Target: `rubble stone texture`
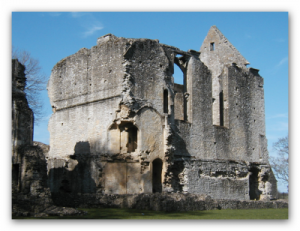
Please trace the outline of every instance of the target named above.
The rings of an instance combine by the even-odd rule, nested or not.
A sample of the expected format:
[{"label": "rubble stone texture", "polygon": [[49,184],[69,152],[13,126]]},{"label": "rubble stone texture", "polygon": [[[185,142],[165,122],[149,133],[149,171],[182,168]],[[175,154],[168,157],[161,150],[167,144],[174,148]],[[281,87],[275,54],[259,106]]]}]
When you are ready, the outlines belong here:
[{"label": "rubble stone texture", "polygon": [[38,213],[43,210],[48,206],[52,204],[50,189],[47,186],[47,165],[44,154],[49,148],[49,146],[38,142],[33,142],[33,115],[32,111],[29,107],[24,90],[26,83],[26,78],[24,73],[25,67],[14,58],[12,61],[12,209],[13,215],[28,215]]},{"label": "rubble stone texture", "polygon": [[[233,46],[214,25],[204,40],[199,52],[193,50],[183,51],[175,47],[162,44],[157,40],[143,39],[128,39],[108,34],[99,38],[96,45],[90,49],[82,48],[76,53],[61,60],[54,66],[47,88],[53,111],[48,127],[50,134],[50,150],[46,155],[50,190],[57,201],[76,195],[133,194],[164,192],[204,194],[214,199],[257,200],[275,199],[277,191],[275,179],[268,161],[267,141],[265,135],[264,95],[263,80],[257,69],[247,68],[248,62]],[[174,64],[182,70],[183,85],[174,83]],[[72,202],[76,204],[76,196]]]},{"label": "rubble stone texture", "polygon": [[[26,83],[26,78],[24,73],[25,68],[17,59],[13,59],[12,62],[12,216],[47,216],[47,214],[53,214],[54,208],[56,214],[65,215],[75,214],[77,215],[82,213],[74,209],[67,208],[67,209],[57,207],[53,205],[50,188],[48,187],[47,180],[47,164],[45,156],[49,149],[48,145],[38,142],[33,142],[33,115],[32,111],[29,107],[24,90]],[[49,208],[53,209],[50,212]]]}]

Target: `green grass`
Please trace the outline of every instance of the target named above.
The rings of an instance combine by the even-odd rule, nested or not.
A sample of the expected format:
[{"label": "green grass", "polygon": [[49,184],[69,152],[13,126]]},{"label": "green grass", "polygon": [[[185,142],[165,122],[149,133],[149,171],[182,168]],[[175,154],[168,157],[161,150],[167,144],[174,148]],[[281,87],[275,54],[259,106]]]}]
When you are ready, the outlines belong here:
[{"label": "green grass", "polygon": [[87,209],[84,208],[80,209],[89,213],[83,216],[57,217],[47,217],[43,218],[21,217],[13,217],[13,219],[288,219],[288,209],[258,209],[236,210],[214,210],[202,211],[180,212],[160,212],[144,210],[126,209],[104,208],[91,208]]}]

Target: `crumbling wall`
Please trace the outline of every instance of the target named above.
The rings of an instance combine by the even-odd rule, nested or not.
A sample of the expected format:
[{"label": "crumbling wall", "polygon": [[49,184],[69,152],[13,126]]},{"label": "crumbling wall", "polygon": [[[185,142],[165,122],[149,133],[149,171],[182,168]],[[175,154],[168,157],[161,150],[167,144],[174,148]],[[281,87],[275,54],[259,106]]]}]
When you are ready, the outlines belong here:
[{"label": "crumbling wall", "polygon": [[[166,77],[165,69],[169,67],[169,62],[163,50],[157,41],[118,38],[112,35],[107,35],[99,39],[97,45],[90,50],[82,49],[77,53],[62,60],[54,66],[48,85],[49,96],[54,112],[49,122],[50,139],[51,147],[48,157],[48,170],[50,178],[49,183],[53,192],[58,192],[62,186],[63,182],[73,185],[72,178],[80,177],[80,181],[91,181],[95,186],[87,190],[83,188],[73,188],[71,192],[94,192],[101,190],[106,193],[125,193],[129,191],[140,192],[152,192],[150,162],[157,158],[164,159],[163,126],[164,122],[163,111],[163,90],[162,86]],[[127,175],[128,167],[138,174],[137,178],[140,185],[129,183],[131,178],[123,181],[121,176]],[[119,183],[113,183],[112,166],[118,166],[120,172]],[[79,171],[76,166],[85,163],[86,170],[91,174],[85,174]],[[75,150],[79,144],[85,144],[85,150]],[[139,165],[133,164],[129,164],[128,160],[141,163]],[[96,163],[92,156],[101,160]],[[77,156],[81,156],[81,162],[77,161]],[[154,59],[161,58],[160,64]],[[148,61],[153,59],[153,63]],[[130,132],[133,128],[135,132]],[[65,174],[66,179],[62,179]]]},{"label": "crumbling wall", "polygon": [[[119,38],[110,34],[100,37],[96,46],[89,49],[83,49],[57,63],[53,69],[48,85],[49,96],[53,111],[49,124],[51,150],[47,156],[48,163],[49,185],[54,194],[71,195],[75,197],[79,193],[93,193],[116,194],[163,192],[200,193],[209,194],[214,198],[264,199],[270,198],[274,187],[274,181],[261,175],[270,175],[265,134],[263,88],[263,80],[255,69],[245,67],[248,63],[220,32],[216,27],[212,27],[199,52],[192,50],[185,52],[171,46],[160,44],[158,40]],[[174,64],[183,71],[183,84],[174,84]]]},{"label": "crumbling wall", "polygon": [[48,85],[48,91],[51,104],[55,112],[50,119],[49,124],[50,138],[51,148],[49,153],[50,157],[65,158],[73,154],[76,143],[80,141],[85,142],[89,142],[91,153],[107,152],[107,130],[113,121],[119,107],[119,103],[122,98],[122,85],[124,76],[123,55],[126,49],[126,45],[124,40],[112,36],[108,36],[109,40],[104,43],[98,42],[98,45],[92,48],[91,50],[83,48],[75,54],[64,59],[57,63],[53,69]]},{"label": "crumbling wall", "polygon": [[12,158],[13,164],[21,164],[21,158],[19,149],[25,146],[32,145],[33,129],[33,114],[31,109],[29,108],[25,93],[24,91],[26,83],[26,78],[24,73],[25,71],[25,66],[20,63],[17,59],[13,59],[12,62]]},{"label": "crumbling wall", "polygon": [[25,68],[17,59],[13,59],[12,62],[12,215],[25,215],[39,213],[52,204],[50,191],[47,185],[47,169],[45,157],[45,152],[46,154],[50,146],[37,142],[33,142],[33,113],[28,104],[24,90],[26,85]]},{"label": "crumbling wall", "polygon": [[12,62],[12,188],[13,192],[17,192],[21,190],[21,184],[22,158],[24,154],[24,147],[32,145],[33,129],[33,113],[28,104],[24,90],[26,85],[25,66],[20,63],[17,59],[13,59]]},{"label": "crumbling wall", "polygon": [[[225,150],[219,153],[218,158],[223,158],[227,154],[229,159],[242,160],[253,162],[269,163],[268,162],[267,141],[265,137],[264,93],[263,88],[263,80],[256,70],[250,68],[247,72],[234,65],[228,68],[228,82],[229,96],[228,100],[229,104],[229,123],[230,125],[228,129],[223,129],[218,135],[221,143],[220,147],[227,147],[230,151]],[[222,137],[228,136],[227,142],[222,142]],[[216,130],[220,129],[216,126]]]},{"label": "crumbling wall", "polygon": [[230,200],[222,199],[223,200],[213,199],[207,195],[174,193],[166,193],[162,193],[140,194],[113,195],[93,194],[82,194],[75,198],[60,197],[57,195],[61,205],[67,206],[71,206],[83,208],[125,208],[130,208],[142,210],[167,211],[167,212],[207,210],[222,209],[251,209],[282,208],[288,208],[288,202],[278,200],[276,201],[258,201],[240,200],[234,199]]},{"label": "crumbling wall", "polygon": [[179,177],[182,187],[182,192],[186,193],[205,194],[210,196],[215,199],[228,199],[249,200],[249,185],[248,172],[249,172],[247,164],[244,162],[226,161],[216,160],[212,161],[210,160],[206,160],[178,159],[177,161],[182,163],[183,167]]}]

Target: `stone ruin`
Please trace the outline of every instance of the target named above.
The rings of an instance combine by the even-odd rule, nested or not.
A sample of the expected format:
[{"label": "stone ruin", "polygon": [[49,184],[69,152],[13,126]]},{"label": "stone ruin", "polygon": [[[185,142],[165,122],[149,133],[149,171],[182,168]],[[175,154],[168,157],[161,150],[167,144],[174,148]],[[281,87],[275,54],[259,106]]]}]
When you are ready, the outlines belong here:
[{"label": "stone ruin", "polygon": [[[227,208],[270,208],[288,207],[286,202],[264,202],[277,198],[277,188],[276,181],[268,160],[267,141],[265,135],[265,124],[263,78],[259,74],[257,69],[247,68],[248,62],[233,46],[214,25],[209,31],[199,51],[192,50],[184,51],[172,46],[160,44],[158,40],[142,39],[128,39],[108,34],[99,38],[96,45],[90,49],[82,48],[76,53],[61,60],[54,66],[47,88],[53,112],[48,125],[50,136],[50,146],[33,141],[33,114],[27,103],[24,91],[25,81],[24,66],[16,60],[12,60],[12,192],[13,214],[42,216],[46,214],[67,215],[81,213],[75,209],[55,206],[84,207],[121,207],[171,211],[182,211]],[[178,66],[182,72],[183,84],[174,83],[174,65]]]},{"label": "stone ruin", "polygon": [[[246,67],[249,63],[215,26],[212,26],[199,51],[192,50],[184,51],[172,46],[161,44],[158,40],[144,39],[128,39],[108,34],[99,38],[96,45],[90,49],[82,48],[76,53],[61,60],[54,66],[47,88],[53,112],[48,125],[50,136],[50,149],[46,156],[48,167],[49,186],[52,193],[57,195],[92,194],[136,194],[157,192],[203,194],[215,199],[266,200],[276,198],[277,186],[268,160],[267,141],[265,134],[264,82],[257,69]],[[174,64],[182,70],[183,84],[174,83]]]},{"label": "stone ruin", "polygon": [[47,186],[47,165],[44,154],[49,148],[48,146],[41,143],[33,142],[33,121],[34,117],[32,111],[29,107],[24,90],[26,83],[26,78],[24,73],[25,68],[17,59],[13,59],[12,62],[12,206],[13,215],[24,215],[32,213],[39,213],[52,203],[50,190]]},{"label": "stone ruin", "polygon": [[38,142],[33,141],[33,125],[34,115],[28,104],[24,90],[26,84],[25,67],[17,59],[13,59],[12,62],[12,183],[12,216],[34,216],[39,217],[51,215],[79,215],[84,213],[72,208],[65,208],[54,206],[47,178],[47,164],[45,156],[49,149],[48,145]]}]

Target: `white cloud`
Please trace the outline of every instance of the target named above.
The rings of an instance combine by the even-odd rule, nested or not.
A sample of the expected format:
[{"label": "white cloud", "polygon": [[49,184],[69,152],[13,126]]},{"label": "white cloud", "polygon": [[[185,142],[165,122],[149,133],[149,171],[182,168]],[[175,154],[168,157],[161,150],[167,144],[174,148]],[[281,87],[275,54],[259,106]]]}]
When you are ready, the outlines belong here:
[{"label": "white cloud", "polygon": [[97,31],[103,29],[103,27],[101,26],[97,26],[95,25],[93,26],[89,29],[84,32],[83,36],[86,37],[87,37],[93,34]]},{"label": "white cloud", "polygon": [[71,12],[71,17],[75,18],[77,20],[79,24],[84,30],[82,33],[82,37],[85,38],[92,35],[96,32],[104,28],[102,23],[95,18],[92,13],[84,12]]},{"label": "white cloud", "polygon": [[277,67],[279,67],[284,64],[284,63],[288,61],[288,57],[286,57],[282,59],[276,66]]}]

